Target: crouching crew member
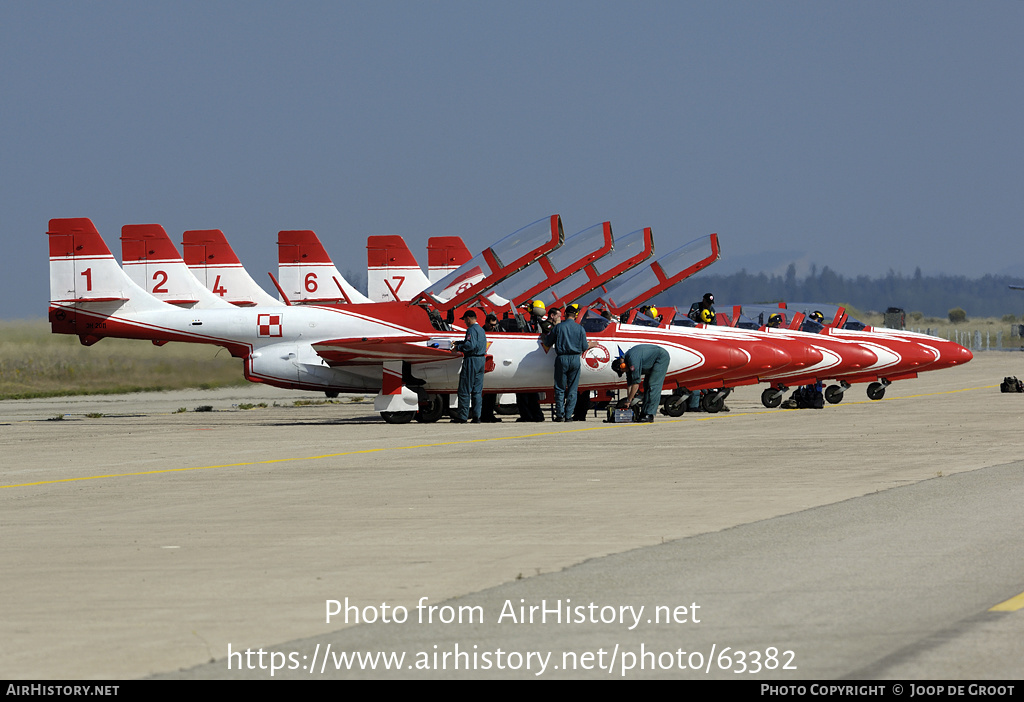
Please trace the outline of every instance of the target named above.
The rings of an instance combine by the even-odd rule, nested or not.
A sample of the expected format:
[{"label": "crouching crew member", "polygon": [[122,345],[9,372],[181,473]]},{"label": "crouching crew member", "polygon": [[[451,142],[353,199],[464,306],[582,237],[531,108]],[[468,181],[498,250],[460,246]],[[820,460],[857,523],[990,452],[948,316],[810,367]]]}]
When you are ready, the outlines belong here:
[{"label": "crouching crew member", "polygon": [[456,343],[456,350],[461,351],[464,356],[459,378],[457,416],[451,421],[464,424],[470,417],[473,423],[480,423],[482,407],[482,392],[485,368],[486,336],[482,328],[477,322],[476,313],[469,309],[462,317],[467,326],[465,340]]},{"label": "crouching crew member", "polygon": [[639,390],[642,377],[645,387],[643,397],[642,413],[639,422],[652,422],[659,407],[663,383],[667,373],[670,357],[666,350],[658,346],[645,344],[632,347],[622,356],[613,361],[612,368],[619,376],[626,375],[628,394],[626,398],[618,403],[620,408],[628,408]]}]

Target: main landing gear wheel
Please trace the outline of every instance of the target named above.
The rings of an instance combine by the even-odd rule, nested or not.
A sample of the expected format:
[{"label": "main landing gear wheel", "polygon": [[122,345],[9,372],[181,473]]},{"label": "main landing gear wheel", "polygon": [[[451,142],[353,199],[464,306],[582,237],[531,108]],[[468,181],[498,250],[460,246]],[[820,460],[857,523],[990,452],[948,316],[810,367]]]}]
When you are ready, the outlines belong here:
[{"label": "main landing gear wheel", "polygon": [[762,392],[761,399],[763,405],[767,408],[775,408],[781,405],[783,396],[783,393],[774,388],[768,388]]},{"label": "main landing gear wheel", "polygon": [[386,423],[393,424],[403,424],[411,422],[417,413],[413,411],[402,411],[400,412],[380,412],[381,417]]},{"label": "main landing gear wheel", "polygon": [[442,417],[447,406],[446,398],[435,394],[427,395],[426,401],[419,404],[419,409],[415,414],[416,421],[423,423],[432,423],[436,422]]},{"label": "main landing gear wheel", "polygon": [[843,388],[838,385],[831,385],[826,387],[824,393],[824,399],[830,404],[838,404],[842,401],[844,394]]},{"label": "main landing gear wheel", "polygon": [[886,386],[878,382],[872,382],[867,389],[867,395],[870,400],[879,400],[884,397]]},{"label": "main landing gear wheel", "polygon": [[688,398],[674,396],[665,403],[661,411],[666,415],[672,417],[680,417],[686,412],[686,406],[688,402]]},{"label": "main landing gear wheel", "polygon": [[725,394],[716,391],[712,391],[702,396],[701,401],[701,406],[705,412],[712,413],[720,412],[725,402]]}]

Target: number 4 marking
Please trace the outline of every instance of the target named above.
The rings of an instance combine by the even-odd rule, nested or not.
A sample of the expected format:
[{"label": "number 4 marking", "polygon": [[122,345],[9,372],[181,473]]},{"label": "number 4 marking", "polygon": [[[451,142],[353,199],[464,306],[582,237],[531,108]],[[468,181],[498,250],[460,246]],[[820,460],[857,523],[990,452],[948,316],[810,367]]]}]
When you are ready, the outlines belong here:
[{"label": "number 4 marking", "polygon": [[212,291],[214,293],[223,296],[228,292],[226,288],[221,285],[221,276],[217,275]]}]

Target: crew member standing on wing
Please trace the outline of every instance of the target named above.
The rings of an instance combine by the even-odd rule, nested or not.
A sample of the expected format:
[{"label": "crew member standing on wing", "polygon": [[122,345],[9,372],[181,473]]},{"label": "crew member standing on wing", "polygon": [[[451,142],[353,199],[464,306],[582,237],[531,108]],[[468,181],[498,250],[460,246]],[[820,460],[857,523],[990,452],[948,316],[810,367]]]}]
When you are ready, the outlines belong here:
[{"label": "crew member standing on wing", "polygon": [[622,356],[613,361],[612,368],[619,376],[626,375],[628,391],[627,397],[618,403],[620,408],[628,408],[639,390],[642,378],[644,383],[643,403],[639,422],[654,422],[654,416],[659,407],[663,383],[667,373],[670,357],[666,350],[658,346],[645,344],[632,347]]},{"label": "crew member standing on wing", "polygon": [[482,408],[482,393],[485,368],[486,336],[482,328],[477,324],[476,313],[469,309],[462,317],[467,326],[465,340],[456,343],[456,350],[461,351],[464,356],[459,378],[457,415],[452,421],[456,423],[466,423],[469,418],[474,423],[480,423]]},{"label": "crew member standing on wing", "polygon": [[554,368],[554,393],[555,397],[554,422],[572,422],[576,405],[581,363],[581,356],[588,348],[586,332],[576,321],[580,306],[573,304],[565,308],[565,320],[555,326],[551,333],[551,345],[556,353]]}]

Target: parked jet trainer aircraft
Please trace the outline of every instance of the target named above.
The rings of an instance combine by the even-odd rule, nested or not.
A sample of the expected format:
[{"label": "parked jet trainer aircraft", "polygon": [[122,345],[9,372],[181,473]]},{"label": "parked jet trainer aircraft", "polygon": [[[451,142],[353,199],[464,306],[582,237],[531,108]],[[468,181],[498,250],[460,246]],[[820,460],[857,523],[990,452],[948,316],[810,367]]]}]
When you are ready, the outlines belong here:
[{"label": "parked jet trainer aircraft", "polygon": [[[791,363],[768,363],[755,375],[739,373],[725,381],[718,392],[705,394],[701,405],[708,411],[718,411],[733,386],[767,381],[773,386],[762,393],[762,403],[767,407],[778,407],[789,387],[833,380],[837,383],[826,387],[825,396],[832,405],[841,401],[844,392],[855,383],[868,383],[867,393],[870,399],[880,400],[890,382],[916,377],[918,372],[946,368],[969,361],[972,357],[970,351],[955,343],[921,334],[867,328],[863,331],[841,328],[840,317],[845,321],[845,310],[834,311],[834,324],[825,328],[819,324],[813,330],[802,314],[789,314],[789,328],[767,328],[765,324],[768,314],[788,311],[767,307],[759,323],[747,327],[761,330],[754,337],[749,330],[717,326],[695,325],[726,343],[743,349],[749,354],[764,354],[765,333],[770,344],[782,348],[790,357]],[[582,298],[583,304],[598,304],[618,316],[623,315],[715,261],[719,256],[717,235],[693,241],[617,278],[597,292]],[[668,333],[674,324],[693,325],[685,316],[666,315],[662,328]],[[671,414],[681,413],[682,402],[666,403],[665,412]],[[687,391],[715,389],[713,385],[692,383]],[[563,304],[580,298],[568,296],[560,300]],[[757,365],[752,355],[749,370]]]},{"label": "parked jet trainer aircraft", "polygon": [[[626,235],[611,256],[612,243],[611,224],[606,222],[577,233],[551,255],[547,255],[507,279],[499,286],[479,295],[475,302],[486,310],[501,313],[500,305],[511,302],[514,306],[541,293],[556,304],[564,304],[599,290],[606,291],[618,277],[629,278],[627,301],[638,295],[650,296],[675,284],[719,258],[718,236],[701,237],[661,257],[632,277],[624,274],[634,272],[653,252],[653,237],[649,228]],[[835,365],[836,358],[826,362],[822,353],[811,345],[778,338],[768,341],[764,335],[713,333],[704,335],[740,349],[750,359],[742,368],[726,377],[691,382],[685,390],[678,389],[666,402],[666,413],[675,416],[681,415],[690,391],[717,388],[725,381],[732,387],[760,382],[765,374]],[[404,277],[417,264],[400,237],[371,237],[368,243],[370,267],[386,268],[382,261],[399,262],[397,269]],[[584,323],[590,333],[603,331],[609,323],[593,313]],[[458,237],[444,243],[457,253],[451,257],[468,260],[469,254]],[[321,245],[302,254],[310,260],[330,261]],[[710,412],[721,407],[726,393],[718,393],[707,405]],[[483,271],[475,268],[473,281],[483,277]],[[593,265],[599,258],[605,273],[599,272]],[[645,334],[651,330],[639,328],[634,333]],[[673,333],[690,334],[674,328]],[[623,286],[615,286],[613,291],[621,291]],[[496,303],[494,290],[501,296]],[[552,289],[546,292],[545,281]],[[395,288],[405,280],[399,279]]]},{"label": "parked jet trainer aircraft", "polygon": [[[969,350],[953,342],[929,335],[902,330],[869,327],[849,318],[844,308],[836,305],[800,303],[775,305],[745,305],[732,307],[732,325],[760,326],[771,314],[780,314],[782,324],[779,333],[815,334],[820,338],[853,341],[871,350],[877,358],[876,362],[858,372],[826,376],[838,383],[825,388],[825,400],[832,404],[839,403],[853,383],[868,383],[867,396],[873,400],[882,399],[887,387],[894,381],[915,378],[920,372],[944,369],[968,362],[974,357]],[[781,391],[769,398],[767,392],[761,401],[768,407],[778,406]],[[808,318],[814,310],[823,314],[822,324]]]},{"label": "parked jet trainer aircraft", "polygon": [[[211,298],[195,299],[160,300],[147,287],[162,288],[162,276],[143,268],[147,288],[141,287],[118,265],[90,220],[83,218],[50,220],[49,231],[51,298],[49,316],[53,333],[76,334],[86,346],[108,337],[211,344],[223,347],[243,360],[246,379],[286,388],[349,391],[379,390],[374,406],[388,422],[411,421],[423,399],[455,392],[462,358],[449,351],[465,332],[443,321],[438,311],[452,310],[562,243],[561,219],[555,215],[508,236],[468,263],[486,270],[484,278],[475,283],[461,281],[460,271],[432,285],[416,304],[397,302],[336,306],[270,304],[265,305],[245,296],[229,298],[230,288],[222,296],[234,304],[224,307]],[[613,324],[593,337],[599,344],[587,354],[581,389],[618,387],[622,383],[610,368],[610,360],[637,343],[658,343],[671,353],[666,388],[704,382],[723,382],[751,362],[747,353],[700,333],[651,336],[652,330]],[[490,342],[485,389],[489,392],[526,392],[547,390],[551,384],[553,358],[545,352],[536,334],[497,334]],[[186,245],[213,247],[202,260],[226,263],[214,237],[203,231],[190,240],[186,232]],[[432,412],[421,419],[434,422],[444,412],[444,404],[426,401]],[[138,231],[128,227],[128,242]],[[545,244],[535,246],[539,233]],[[135,257],[133,265],[149,255]]]}]

